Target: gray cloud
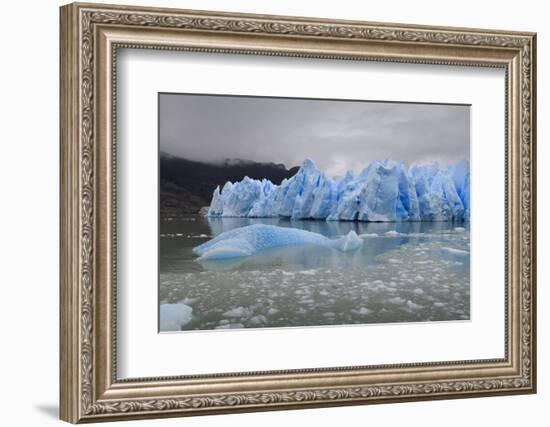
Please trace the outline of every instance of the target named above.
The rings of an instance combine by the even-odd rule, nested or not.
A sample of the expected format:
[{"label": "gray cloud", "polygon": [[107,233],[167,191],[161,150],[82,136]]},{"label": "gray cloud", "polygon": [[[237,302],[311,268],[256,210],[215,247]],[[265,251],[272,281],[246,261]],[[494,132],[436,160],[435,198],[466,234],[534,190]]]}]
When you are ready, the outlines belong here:
[{"label": "gray cloud", "polygon": [[322,170],[333,176],[340,175],[351,169],[358,171],[374,160],[385,158],[405,161],[406,163],[435,161],[448,164],[470,156],[470,107],[462,105],[424,104],[273,98],[175,94],[161,94],[159,98],[160,136],[160,149],[170,154],[194,160],[216,162],[229,158],[235,158],[266,162],[284,163],[288,167],[299,165],[306,157],[313,159]]}]

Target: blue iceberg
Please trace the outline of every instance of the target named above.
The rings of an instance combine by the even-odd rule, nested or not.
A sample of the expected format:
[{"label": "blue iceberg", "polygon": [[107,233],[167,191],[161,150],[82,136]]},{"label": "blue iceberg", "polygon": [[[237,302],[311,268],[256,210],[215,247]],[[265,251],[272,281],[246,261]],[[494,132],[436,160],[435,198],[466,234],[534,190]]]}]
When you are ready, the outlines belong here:
[{"label": "blue iceberg", "polygon": [[339,178],[331,178],[320,171],[312,160],[306,159],[296,174],[276,185],[268,180],[255,180],[248,177],[237,183],[228,182],[221,188],[215,188],[207,217],[233,217],[311,219],[323,220],[379,222],[470,220],[470,166],[468,161],[464,160],[448,168],[439,164],[413,165],[407,169],[404,163],[391,160],[374,161],[355,177],[351,171]]},{"label": "blue iceberg", "polygon": [[159,317],[160,321],[160,331],[180,331],[182,326],[190,322],[193,318],[192,311],[192,307],[182,303],[175,304],[161,304]]},{"label": "blue iceberg", "polygon": [[305,245],[312,245],[333,248],[346,252],[358,249],[362,246],[363,240],[353,231],[338,239],[330,239],[320,234],[299,229],[260,224],[249,225],[224,232],[209,241],[194,248],[192,252],[203,260],[228,259],[249,256],[271,248]]}]

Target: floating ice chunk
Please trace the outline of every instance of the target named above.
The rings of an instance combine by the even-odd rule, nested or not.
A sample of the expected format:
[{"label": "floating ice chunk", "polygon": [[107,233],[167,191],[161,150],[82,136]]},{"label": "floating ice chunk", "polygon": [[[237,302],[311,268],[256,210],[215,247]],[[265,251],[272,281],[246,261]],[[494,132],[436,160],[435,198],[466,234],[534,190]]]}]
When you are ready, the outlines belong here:
[{"label": "floating ice chunk", "polygon": [[316,273],[317,272],[313,269],[308,269],[310,270],[305,270],[299,271],[300,274],[309,275],[315,275]]},{"label": "floating ice chunk", "polygon": [[454,254],[461,255],[469,255],[469,252],[465,250],[458,249],[447,247],[442,247],[441,249],[449,252]]},{"label": "floating ice chunk", "polygon": [[188,323],[192,320],[192,307],[181,303],[175,304],[160,304],[160,331],[180,331],[182,326]]},{"label": "floating ice chunk", "polygon": [[406,303],[407,308],[412,311],[416,311],[424,307],[415,303],[409,300]]},{"label": "floating ice chunk", "polygon": [[361,238],[357,235],[355,231],[351,230],[347,235],[339,239],[339,245],[341,250],[345,252],[356,250],[362,246],[363,242]]},{"label": "floating ice chunk", "polygon": [[207,242],[194,248],[193,252],[202,260],[225,259],[249,256],[264,250],[272,248],[301,245],[305,244],[321,246],[338,249],[345,252],[358,249],[362,245],[362,241],[354,231],[350,231],[346,236],[338,239],[332,240],[320,234],[299,229],[260,224],[249,225],[224,232]]},{"label": "floating ice chunk", "polygon": [[223,316],[228,317],[240,317],[238,318],[245,317],[249,317],[251,313],[250,314],[250,310],[246,307],[239,306],[231,309],[223,313]]},{"label": "floating ice chunk", "polygon": [[365,238],[375,237],[379,237],[378,234],[374,233],[362,233],[364,234],[360,234],[359,237],[364,239]]},{"label": "floating ice chunk", "polygon": [[355,313],[361,315],[368,315],[372,313],[372,310],[369,309],[365,307],[361,307],[357,310],[351,310]]},{"label": "floating ice chunk", "polygon": [[214,259],[227,258],[251,255],[265,249],[284,246],[289,246],[309,243],[325,245],[329,239],[319,234],[297,229],[280,227],[260,224],[247,226],[233,229],[222,233],[213,239],[194,248],[192,252],[204,259]]},{"label": "floating ice chunk", "polygon": [[221,324],[215,327],[214,329],[239,329],[244,328],[244,325],[240,323],[224,323],[226,324]]},{"label": "floating ice chunk", "polygon": [[389,302],[392,304],[402,304],[406,302],[406,300],[400,297],[396,296],[396,297],[389,298],[388,301]]},{"label": "floating ice chunk", "polygon": [[[202,253],[200,259],[225,259],[234,258],[253,255],[254,251],[254,247],[248,241],[241,239],[228,239],[219,242],[216,246],[211,247]],[[195,254],[199,254],[195,250],[204,245],[202,245],[197,247],[193,250]]]},{"label": "floating ice chunk", "polygon": [[261,315],[257,315],[252,317],[249,319],[249,324],[253,326],[258,326],[267,323],[267,320],[265,316]]},{"label": "floating ice chunk", "polygon": [[394,230],[390,230],[385,233],[386,236],[400,236],[400,233]]}]

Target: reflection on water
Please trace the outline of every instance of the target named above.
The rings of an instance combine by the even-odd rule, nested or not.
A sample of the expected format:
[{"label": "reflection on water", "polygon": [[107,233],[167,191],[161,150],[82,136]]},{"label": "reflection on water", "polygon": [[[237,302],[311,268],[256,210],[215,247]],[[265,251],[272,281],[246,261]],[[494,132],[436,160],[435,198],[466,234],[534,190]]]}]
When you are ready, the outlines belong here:
[{"label": "reflection on water", "polygon": [[[206,329],[302,326],[469,319],[470,307],[470,252],[469,223],[427,222],[382,223],[332,222],[305,220],[222,218],[204,219],[200,215],[161,221],[159,298],[161,305],[179,303],[182,308],[192,307],[192,315],[179,329],[184,330],[201,330]],[[258,223],[298,228],[337,238],[353,230],[365,240],[362,248],[353,252],[343,252],[329,248],[307,245],[285,248],[275,248],[252,256],[237,259],[199,262],[191,249],[226,230]]]}]

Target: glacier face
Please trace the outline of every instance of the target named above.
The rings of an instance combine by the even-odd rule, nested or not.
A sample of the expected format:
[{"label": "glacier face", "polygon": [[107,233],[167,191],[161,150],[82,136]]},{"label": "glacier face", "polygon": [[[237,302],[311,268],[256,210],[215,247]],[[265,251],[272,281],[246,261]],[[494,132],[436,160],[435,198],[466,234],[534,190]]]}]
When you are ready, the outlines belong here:
[{"label": "glacier face", "polygon": [[321,172],[312,160],[306,159],[296,174],[276,185],[268,180],[255,180],[247,177],[236,183],[227,182],[222,188],[215,188],[207,217],[244,217],[259,218],[282,217],[293,219],[309,219],[377,222],[470,220],[470,165],[466,159],[448,167],[435,163],[426,165],[414,164],[407,168],[404,163],[391,160],[374,161],[356,176],[351,171],[342,177],[334,179]]},{"label": "glacier face", "polygon": [[194,248],[192,252],[203,260],[211,260],[228,259],[249,256],[268,249],[309,244],[310,245],[327,247],[347,252],[359,249],[364,241],[352,230],[346,235],[332,240],[320,234],[300,229],[261,224],[255,224],[237,228],[224,232],[212,239]]}]

